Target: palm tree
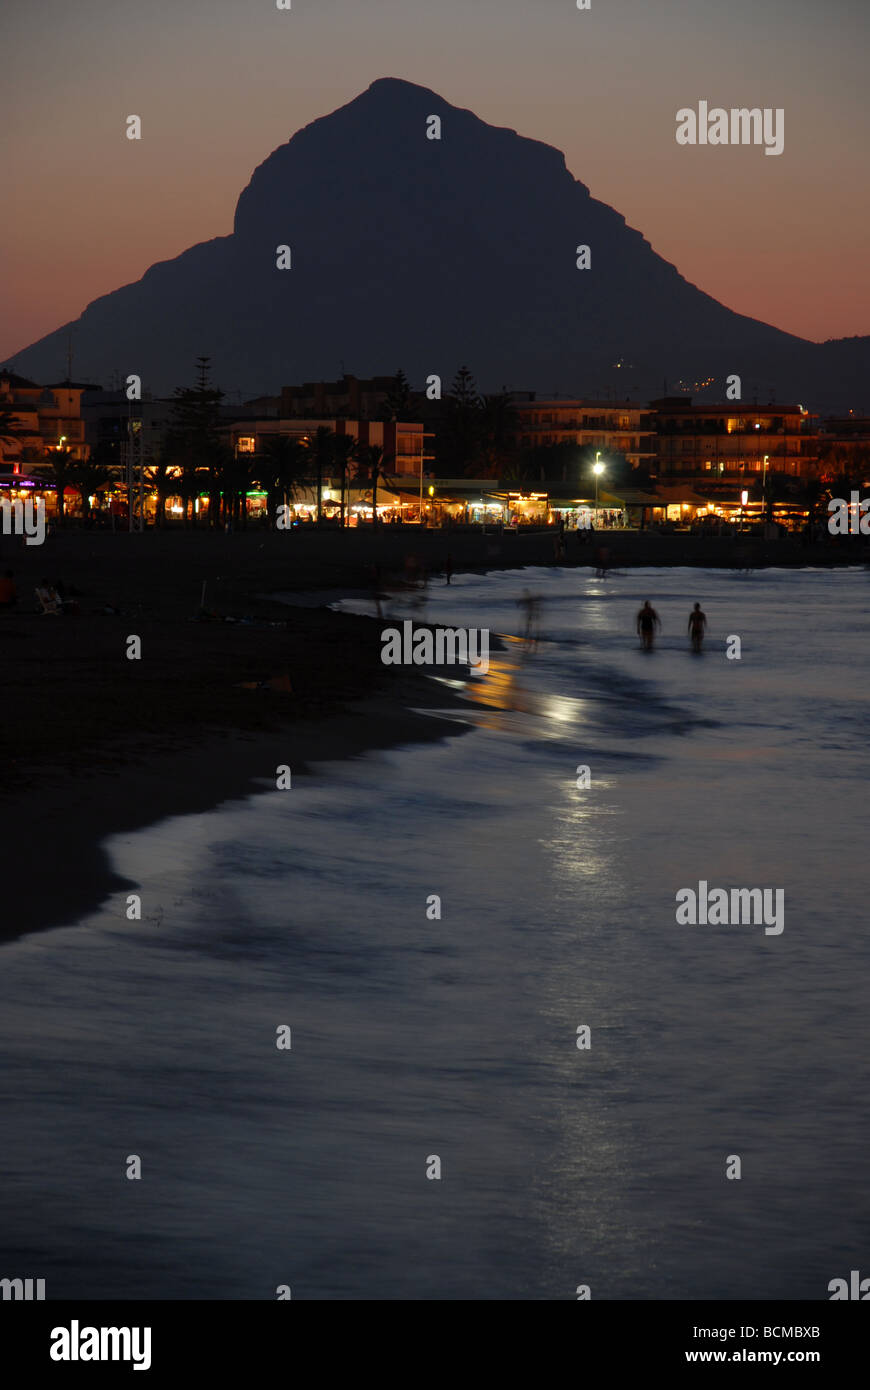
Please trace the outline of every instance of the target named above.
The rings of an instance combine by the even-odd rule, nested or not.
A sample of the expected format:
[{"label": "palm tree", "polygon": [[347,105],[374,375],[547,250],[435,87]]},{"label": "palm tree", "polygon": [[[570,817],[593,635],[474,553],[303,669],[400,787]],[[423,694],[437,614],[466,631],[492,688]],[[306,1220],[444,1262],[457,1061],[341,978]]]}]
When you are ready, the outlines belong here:
[{"label": "palm tree", "polygon": [[57,446],[46,450],[46,459],[51,469],[56,489],[56,523],[59,527],[64,524],[65,490],[71,465],[73,461],[73,451],[68,447]]},{"label": "palm tree", "polygon": [[258,459],[258,476],[266,487],[268,495],[267,508],[270,523],[275,526],[278,505],[287,505],[288,498],[295,494],[304,477],[308,465],[309,451],[301,442],[286,435],[271,435],[264,440]]},{"label": "palm tree", "polygon": [[314,459],[316,471],[316,520],[319,525],[322,518],[322,486],[324,469],[329,469],[335,458],[335,434],[326,426],[319,426],[313,438],[309,438],[307,445],[310,454]]},{"label": "palm tree", "polygon": [[526,482],[536,476],[533,461],[529,458],[530,451],[526,450],[508,458],[501,469],[500,476],[503,480],[517,483]]},{"label": "palm tree", "polygon": [[333,450],[335,463],[339,470],[341,478],[341,527],[345,526],[347,478],[349,463],[357,457],[359,445],[357,440],[351,435],[335,435]]},{"label": "palm tree", "polygon": [[814,526],[817,511],[822,501],[825,490],[821,481],[818,477],[812,477],[806,481],[804,491],[804,498],[808,511],[808,526],[811,535]]},{"label": "palm tree", "polygon": [[158,528],[162,528],[165,524],[165,508],[167,499],[170,494],[171,485],[170,481],[174,468],[171,450],[164,439],[158,451],[156,456],[145,471],[145,477],[148,484],[156,490],[157,496],[157,505],[155,521]]},{"label": "palm tree", "polygon": [[254,453],[233,451],[227,448],[223,469],[225,516],[235,528],[245,529],[247,525],[247,494],[254,482],[262,478],[263,470],[261,458]]},{"label": "palm tree", "polygon": [[519,427],[519,418],[510,393],[499,393],[484,396],[479,422],[481,452],[485,460],[486,476],[497,478],[501,476],[507,464],[513,460],[516,450],[516,439]]},{"label": "palm tree", "polygon": [[90,497],[106,488],[113,480],[115,470],[106,465],[87,460],[71,460],[67,467],[67,474],[71,483],[79,492],[81,497],[83,518],[86,524],[91,521],[91,510]]},{"label": "palm tree", "polygon": [[0,443],[13,442],[27,433],[19,417],[14,410],[5,405],[0,405]]},{"label": "palm tree", "polygon": [[206,459],[205,475],[209,497],[209,526],[217,527],[229,521],[234,526],[239,517],[241,497],[245,497],[245,513],[247,484],[250,469],[247,455],[239,459],[228,444],[218,441],[211,446]]},{"label": "palm tree", "polygon": [[383,447],[376,445],[369,445],[360,450],[360,476],[362,480],[371,483],[372,493],[372,516],[373,526],[378,526],[377,503],[377,493],[379,480],[389,485],[392,480],[383,467],[384,455]]},{"label": "palm tree", "polygon": [[775,503],[784,501],[792,491],[792,480],[785,472],[769,469],[763,477],[756,479],[753,489],[753,500],[758,499],[763,503],[763,514],[766,522],[773,522]]}]

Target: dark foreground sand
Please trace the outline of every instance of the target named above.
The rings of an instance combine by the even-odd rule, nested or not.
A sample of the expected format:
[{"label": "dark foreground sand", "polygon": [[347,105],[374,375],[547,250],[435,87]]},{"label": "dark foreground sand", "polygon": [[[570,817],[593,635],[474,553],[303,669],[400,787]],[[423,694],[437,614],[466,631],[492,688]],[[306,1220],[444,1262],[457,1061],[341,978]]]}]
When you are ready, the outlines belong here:
[{"label": "dark foreground sand", "polygon": [[[0,798],[0,820],[6,852],[4,903],[0,939],[10,939],[32,931],[73,922],[98,906],[111,893],[132,892],[138,887],[116,877],[100,844],[107,836],[144,827],[166,817],[207,811],[224,802],[263,789],[263,778],[274,784],[277,766],[289,764],[295,777],[308,771],[306,763],[350,758],[370,749],[421,742],[462,732],[464,725],[413,712],[405,703],[430,708],[447,702],[426,678],[404,677],[391,689],[323,718],[283,719],[268,733],[205,732],[190,746],[121,743],[113,765],[104,748],[98,769],[85,771],[80,754],[75,772],[44,768],[25,791]],[[124,897],[118,897],[119,913],[124,913]]]},{"label": "dark foreground sand", "polygon": [[[82,533],[55,538],[42,548],[5,550],[1,563],[14,569],[20,599],[16,610],[0,612],[0,660],[4,698],[0,768],[0,830],[5,848],[6,872],[0,939],[75,920],[122,886],[114,881],[99,843],[109,834],[146,825],[169,815],[200,811],[251,791],[283,762],[299,773],[306,762],[350,757],[364,750],[440,737],[461,726],[415,714],[408,707],[446,705],[451,698],[424,676],[380,663],[379,625],[368,619],[272,602],[267,593],[330,580],[328,569],[286,565],[280,549],[263,547],[263,536],[93,536]],[[43,575],[79,589],[79,615],[56,618],[38,614],[32,591]],[[195,621],[204,578],[208,583],[206,602],[219,616],[250,617],[252,622]],[[127,638],[141,637],[142,660],[127,660]],[[292,690],[243,688],[276,677]],[[120,616],[103,612],[106,605],[121,609]]]},{"label": "dark foreground sand", "polygon": [[[113,881],[99,843],[109,834],[141,827],[166,816],[204,810],[252,790],[258,778],[273,777],[280,762],[300,771],[305,761],[345,758],[369,749],[454,734],[461,725],[412,714],[408,706],[445,706],[456,700],[424,676],[381,665],[378,623],[305,605],[328,592],[371,591],[374,562],[384,583],[401,576],[408,553],[436,573],[450,556],[455,571],[554,563],[553,534],[525,532],[509,536],[407,530],[402,532],[289,532],[124,534],[72,532],[50,537],[42,548],[0,536],[0,566],[13,568],[19,593],[18,608],[0,612],[3,717],[0,723],[0,824],[7,861],[0,939],[75,920],[121,886]],[[608,539],[614,565],[746,563],[732,542],[615,534]],[[786,542],[751,554],[751,563],[856,563],[852,549],[823,547],[818,554]],[[38,615],[33,591],[43,576],[77,588],[79,615],[57,618]],[[569,537],[568,563],[589,564],[590,553]],[[197,621],[204,581],[207,607],[222,621]],[[301,606],[287,607],[268,595],[295,590]],[[141,638],[142,659],[127,659],[128,637]],[[270,678],[292,689],[245,689]]]}]

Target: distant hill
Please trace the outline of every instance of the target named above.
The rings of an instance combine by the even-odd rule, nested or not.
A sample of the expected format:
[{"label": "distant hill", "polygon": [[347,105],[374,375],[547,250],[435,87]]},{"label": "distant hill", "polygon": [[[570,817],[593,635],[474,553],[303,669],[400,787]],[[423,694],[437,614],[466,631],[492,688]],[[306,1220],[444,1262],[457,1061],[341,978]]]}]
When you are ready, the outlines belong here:
[{"label": "distant hill", "polygon": [[[870,407],[870,336],[815,344],[729,310],[688,282],[613,210],[570,174],[558,150],[486,123],[424,88],[395,79],[381,79],[344,107],[300,130],[256,169],[237,205],[233,235],[203,243],[149,269],[142,279],[95,300],[80,317],[9,358],[17,370],[37,380],[54,380],[65,368],[69,332],[73,334],[75,373],[106,385],[114,374],[139,373],[147,387],[160,393],[192,380],[196,355],[211,354],[216,384],[254,396],[296,381],[338,377],[342,369],[363,376],[404,368],[415,387],[436,372],[447,386],[459,364],[468,363],[482,387],[649,397],[710,375],[716,379],[706,395],[722,400],[726,375],[740,373],[744,399],[792,401],[831,411]],[[292,270],[276,269],[276,247],[291,246]],[[575,248],[590,246],[592,269],[577,270]],[[428,116],[441,117],[442,139],[426,139]]]}]

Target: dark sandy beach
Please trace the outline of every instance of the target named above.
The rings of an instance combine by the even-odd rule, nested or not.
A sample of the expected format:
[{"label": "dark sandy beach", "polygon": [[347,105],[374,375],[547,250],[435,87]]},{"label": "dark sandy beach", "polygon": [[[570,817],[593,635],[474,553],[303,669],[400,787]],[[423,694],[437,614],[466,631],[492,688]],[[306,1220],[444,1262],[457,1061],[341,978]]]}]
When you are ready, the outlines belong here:
[{"label": "dark sandy beach", "polygon": [[[413,713],[409,706],[431,706],[449,699],[425,677],[382,665],[376,625],[370,620],[272,601],[265,594],[330,580],[329,572],[283,565],[279,551],[264,536],[110,536],[81,533],[54,538],[42,549],[5,550],[4,563],[14,569],[19,597],[17,608],[0,616],[0,648],[6,709],[0,777],[0,826],[15,872],[9,875],[0,934],[4,939],[75,920],[117,888],[99,844],[108,834],[141,827],[166,816],[207,810],[224,800],[247,794],[285,762],[299,773],[306,762],[350,757],[367,749],[443,736],[458,726]],[[58,618],[37,614],[32,590],[44,575],[76,588],[79,613]],[[196,621],[204,579],[213,620]],[[142,659],[127,660],[127,637],[141,637]],[[292,690],[247,688],[275,677]]]}]

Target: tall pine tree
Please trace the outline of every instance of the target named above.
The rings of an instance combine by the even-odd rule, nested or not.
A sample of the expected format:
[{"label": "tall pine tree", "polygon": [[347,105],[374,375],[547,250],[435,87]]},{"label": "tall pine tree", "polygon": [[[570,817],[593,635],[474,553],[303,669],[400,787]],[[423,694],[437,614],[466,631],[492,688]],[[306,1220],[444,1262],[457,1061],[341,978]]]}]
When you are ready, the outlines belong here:
[{"label": "tall pine tree", "polygon": [[480,465],[483,417],[483,402],[473,375],[466,366],[462,366],[455,376],[450,391],[444,401],[436,439],[438,470],[441,476],[474,476]]},{"label": "tall pine tree", "polygon": [[196,522],[195,500],[204,481],[207,485],[210,499],[209,512],[211,525],[220,524],[220,477],[222,469],[222,451],[220,445],[219,430],[224,392],[210,384],[211,362],[207,355],[197,358],[197,384],[193,387],[175,388],[167,440],[173,459],[182,469],[185,503],[194,526]]},{"label": "tall pine tree", "polygon": [[412,396],[410,384],[403,370],[399,368],[394,378],[385,402],[384,412],[384,419],[391,421],[407,421],[411,419],[412,401]]}]

